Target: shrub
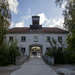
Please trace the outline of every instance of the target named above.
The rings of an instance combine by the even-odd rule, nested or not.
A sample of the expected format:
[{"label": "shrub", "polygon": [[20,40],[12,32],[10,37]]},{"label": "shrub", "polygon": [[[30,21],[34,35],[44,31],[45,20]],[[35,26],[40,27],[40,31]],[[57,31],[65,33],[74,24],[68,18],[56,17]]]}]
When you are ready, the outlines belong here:
[{"label": "shrub", "polygon": [[8,45],[3,43],[0,47],[0,66],[4,66],[9,64],[9,62],[8,58],[9,56],[8,57],[9,54],[9,49]]},{"label": "shrub", "polygon": [[65,63],[64,58],[64,53],[61,48],[58,48],[55,47],[47,49],[46,54],[44,55],[49,56],[50,56],[54,58],[54,63],[57,64],[64,64]]},{"label": "shrub", "polygon": [[10,46],[9,47],[9,58],[10,64],[16,64],[16,57],[20,55],[20,54],[17,47],[17,43],[16,42],[12,42]]},{"label": "shrub", "polygon": [[16,42],[12,42],[10,45],[10,47],[8,44],[4,43],[0,46],[0,66],[5,66],[11,64],[15,64],[16,62],[16,57],[20,55],[20,54],[17,48],[17,43]]},{"label": "shrub", "polygon": [[67,64],[75,64],[75,52],[73,51],[68,50],[64,52],[65,62]]},{"label": "shrub", "polygon": [[54,48],[49,48],[47,49],[45,54],[46,56],[50,56],[54,58],[54,63],[57,64],[75,64],[75,51],[73,50],[66,49],[62,50],[61,48],[56,49],[58,48],[52,47]]},{"label": "shrub", "polygon": [[54,56],[55,60],[55,64],[64,64],[64,54],[62,50],[60,49],[62,48],[58,48],[58,49],[55,54],[55,58]]}]

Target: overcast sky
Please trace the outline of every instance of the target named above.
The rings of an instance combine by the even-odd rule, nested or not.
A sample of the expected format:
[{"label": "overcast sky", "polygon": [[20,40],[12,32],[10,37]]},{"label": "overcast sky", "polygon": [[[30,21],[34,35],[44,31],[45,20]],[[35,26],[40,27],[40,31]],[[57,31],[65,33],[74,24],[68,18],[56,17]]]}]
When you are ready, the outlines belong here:
[{"label": "overcast sky", "polygon": [[62,9],[63,11],[66,3],[62,3],[64,4],[60,7],[62,8],[57,7],[55,3],[55,0],[8,0],[9,2],[11,13],[12,15],[11,26],[10,25],[11,29],[13,27],[26,27],[24,26],[29,27],[30,24],[32,24],[31,20],[32,22],[31,17],[33,15],[39,15],[40,17],[40,24],[42,24],[42,26],[49,27],[58,27],[63,28],[63,23],[64,21],[62,13]]}]

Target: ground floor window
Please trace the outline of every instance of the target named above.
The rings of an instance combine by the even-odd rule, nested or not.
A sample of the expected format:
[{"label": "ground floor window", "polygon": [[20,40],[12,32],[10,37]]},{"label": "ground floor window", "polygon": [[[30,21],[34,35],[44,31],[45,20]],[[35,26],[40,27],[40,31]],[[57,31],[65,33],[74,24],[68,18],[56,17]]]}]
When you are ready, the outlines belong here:
[{"label": "ground floor window", "polygon": [[21,48],[21,51],[24,56],[25,53],[25,48]]},{"label": "ground floor window", "polygon": [[49,47],[47,47],[46,50],[47,51],[51,50],[51,48]]},{"label": "ground floor window", "polygon": [[58,47],[58,50],[62,51],[62,47]]}]

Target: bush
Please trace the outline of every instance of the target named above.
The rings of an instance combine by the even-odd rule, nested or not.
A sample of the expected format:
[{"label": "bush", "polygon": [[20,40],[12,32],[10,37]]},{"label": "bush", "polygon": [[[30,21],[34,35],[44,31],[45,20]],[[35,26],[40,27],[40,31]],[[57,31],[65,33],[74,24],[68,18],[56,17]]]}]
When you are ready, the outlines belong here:
[{"label": "bush", "polygon": [[61,49],[60,47],[56,52],[55,55],[54,59],[55,57],[55,64],[64,64],[65,63],[64,58],[64,54],[62,50]]},{"label": "bush", "polygon": [[75,64],[75,51],[73,50],[71,50],[67,49],[69,50],[66,49],[62,50],[61,48],[55,49],[57,48],[48,48],[46,51],[45,55],[48,56],[50,56],[54,58],[54,63],[57,64]]},{"label": "bush", "polygon": [[60,48],[52,47],[54,48],[49,48],[46,53],[45,55],[50,56],[54,58],[54,63],[57,64],[64,64],[65,63],[64,54],[64,53],[61,48]]},{"label": "bush", "polygon": [[4,66],[9,64],[9,62],[8,58],[9,56],[8,57],[9,54],[9,49],[8,45],[3,43],[0,47],[0,66]]},{"label": "bush", "polygon": [[75,64],[75,52],[73,51],[68,50],[64,52],[65,62],[67,64]]},{"label": "bush", "polygon": [[4,43],[0,46],[0,66],[5,66],[11,64],[15,64],[16,62],[16,57],[20,55],[20,54],[17,48],[17,43],[16,42],[12,42],[10,45],[10,47],[8,44]]},{"label": "bush", "polygon": [[16,57],[20,55],[20,54],[17,47],[17,43],[16,42],[12,42],[9,48],[9,58],[10,64],[16,64]]}]

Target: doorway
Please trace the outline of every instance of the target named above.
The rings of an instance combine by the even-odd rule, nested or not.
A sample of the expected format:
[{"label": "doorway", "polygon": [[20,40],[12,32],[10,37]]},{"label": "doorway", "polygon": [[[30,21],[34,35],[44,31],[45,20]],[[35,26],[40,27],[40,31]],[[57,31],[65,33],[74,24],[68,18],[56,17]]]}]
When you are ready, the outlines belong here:
[{"label": "doorway", "polygon": [[30,57],[41,57],[42,53],[42,47],[39,45],[33,45],[31,46],[30,47]]}]

